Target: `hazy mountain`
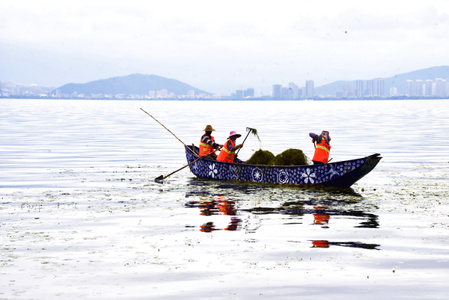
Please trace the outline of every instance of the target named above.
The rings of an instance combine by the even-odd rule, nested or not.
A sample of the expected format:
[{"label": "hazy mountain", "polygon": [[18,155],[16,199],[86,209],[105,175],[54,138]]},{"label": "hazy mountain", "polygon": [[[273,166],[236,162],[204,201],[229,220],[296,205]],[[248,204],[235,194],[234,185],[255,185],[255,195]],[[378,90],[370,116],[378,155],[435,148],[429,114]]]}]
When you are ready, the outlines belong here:
[{"label": "hazy mountain", "polygon": [[127,76],[108,78],[110,79],[103,79],[80,84],[70,83],[55,89],[61,93],[70,95],[75,92],[79,94],[91,95],[94,94],[110,94],[114,95],[119,94],[125,94],[129,95],[133,94],[148,95],[149,91],[158,91],[164,89],[168,90],[169,93],[173,93],[176,95],[187,95],[190,90],[194,91],[195,95],[202,94],[210,94],[210,93],[200,90],[180,81],[155,75],[132,74]]},{"label": "hazy mountain", "polygon": [[[85,83],[69,83],[53,90],[48,94],[57,94],[56,91],[70,96],[76,92],[78,95],[83,94],[86,96],[103,94],[104,95],[115,95],[119,94],[130,95],[149,95],[149,91],[159,91],[164,89],[178,96],[188,95],[189,91],[193,90],[196,97],[201,94],[212,95],[211,93],[198,89],[180,81],[155,75],[132,74],[127,76],[117,77],[92,81]],[[449,66],[438,66],[382,78],[374,78],[371,80],[383,80],[384,84],[384,94],[389,95],[390,87],[396,87],[398,95],[406,95],[407,80],[431,80],[435,83],[435,79],[440,78],[444,79],[449,83]],[[355,89],[356,80],[348,81],[337,81],[321,86],[315,87],[314,93],[316,96],[331,97],[335,97],[338,92],[342,92],[345,86],[349,86]],[[3,95],[37,95],[45,93],[35,88],[31,91],[29,87],[22,85],[13,88],[4,83],[0,82],[0,86],[4,89]],[[363,80],[364,89],[366,89],[368,80]]]},{"label": "hazy mountain", "polygon": [[[385,93],[388,93],[391,87],[396,87],[399,95],[402,95],[406,93],[407,80],[425,80],[429,79],[433,81],[438,78],[442,78],[449,82],[449,66],[440,66],[436,67],[433,67],[396,75],[390,77],[382,78],[372,78],[375,79],[384,79],[384,89]],[[314,94],[326,96],[327,95],[331,96],[335,96],[337,92],[343,91],[343,87],[347,85],[355,87],[356,79],[351,81],[338,81],[327,84],[319,87],[315,87]],[[364,80],[364,85],[366,88],[366,80]]]}]

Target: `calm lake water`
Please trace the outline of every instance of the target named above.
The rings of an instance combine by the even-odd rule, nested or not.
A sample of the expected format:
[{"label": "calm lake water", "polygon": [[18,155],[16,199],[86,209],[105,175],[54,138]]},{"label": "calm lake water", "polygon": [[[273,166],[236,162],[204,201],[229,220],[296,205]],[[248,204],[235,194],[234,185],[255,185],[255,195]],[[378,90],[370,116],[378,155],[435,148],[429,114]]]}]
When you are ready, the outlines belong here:
[{"label": "calm lake water", "polygon": [[[366,299],[393,298],[446,299],[449,292],[449,158],[448,154],[449,100],[381,101],[98,101],[72,100],[22,100],[0,99],[0,299],[69,299],[73,298],[134,299],[222,299],[278,299],[305,298]],[[187,144],[198,143],[206,124],[213,124],[215,140],[223,144],[232,129],[245,136],[247,127],[256,128],[260,139],[250,134],[238,157],[246,160],[259,148],[278,154],[289,148],[302,149],[310,158],[313,154],[313,145],[307,133],[329,130],[332,138],[331,158],[338,161],[380,153],[383,158],[377,167],[349,190],[309,189],[196,180],[187,168],[169,177],[161,184],[154,182],[155,177],[168,174],[187,164],[182,143],[139,108],[145,109]]]}]

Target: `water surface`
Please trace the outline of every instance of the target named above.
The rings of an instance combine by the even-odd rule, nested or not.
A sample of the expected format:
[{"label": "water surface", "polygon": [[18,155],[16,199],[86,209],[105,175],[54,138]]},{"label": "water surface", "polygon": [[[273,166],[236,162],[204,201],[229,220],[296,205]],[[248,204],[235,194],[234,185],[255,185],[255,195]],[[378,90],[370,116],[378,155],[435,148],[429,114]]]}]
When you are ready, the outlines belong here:
[{"label": "water surface", "polygon": [[[0,298],[89,298],[160,299],[178,297],[195,299],[202,298],[313,298],[408,298],[445,299],[447,294],[449,248],[448,244],[449,182],[447,129],[449,125],[449,100],[393,101],[131,101],[21,100],[1,99],[0,104],[0,185],[1,247]],[[311,158],[314,148],[308,133],[329,130],[332,138],[331,157],[336,161],[381,153],[383,158],[377,167],[350,190],[309,189],[232,183],[198,180],[186,169],[176,173],[159,185],[153,178],[167,174],[187,164],[182,143],[139,108],[149,112],[187,144],[198,143],[205,125],[213,124],[215,139],[223,143],[232,129],[246,136],[246,127],[256,128],[261,141],[250,135],[238,157],[245,159],[261,147],[277,154],[289,148],[300,148]]]}]

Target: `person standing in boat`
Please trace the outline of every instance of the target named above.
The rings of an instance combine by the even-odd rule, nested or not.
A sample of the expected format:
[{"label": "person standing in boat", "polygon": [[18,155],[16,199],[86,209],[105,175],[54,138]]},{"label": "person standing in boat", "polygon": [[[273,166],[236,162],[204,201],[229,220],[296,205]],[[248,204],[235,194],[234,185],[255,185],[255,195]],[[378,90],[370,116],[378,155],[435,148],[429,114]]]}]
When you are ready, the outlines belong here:
[{"label": "person standing in boat", "polygon": [[214,137],[211,135],[213,130],[214,132],[215,130],[211,125],[207,125],[205,129],[204,128],[205,133],[202,136],[200,141],[199,152],[199,156],[203,156],[209,154],[209,158],[214,159],[216,159],[217,155],[215,154],[215,150],[220,148],[224,146],[216,143],[215,142]]},{"label": "person standing in boat", "polygon": [[312,159],[314,165],[320,165],[328,163],[329,159],[329,155],[331,147],[330,144],[331,139],[328,131],[322,131],[320,135],[318,135],[314,133],[309,133],[309,135],[312,139],[313,144],[314,142],[315,150],[314,155]]},{"label": "person standing in boat", "polygon": [[240,163],[243,161],[238,160],[236,156],[235,152],[242,147],[242,144],[240,144],[236,145],[236,139],[242,136],[235,131],[231,131],[229,136],[222,149],[217,158],[217,161],[228,162],[236,162]]}]

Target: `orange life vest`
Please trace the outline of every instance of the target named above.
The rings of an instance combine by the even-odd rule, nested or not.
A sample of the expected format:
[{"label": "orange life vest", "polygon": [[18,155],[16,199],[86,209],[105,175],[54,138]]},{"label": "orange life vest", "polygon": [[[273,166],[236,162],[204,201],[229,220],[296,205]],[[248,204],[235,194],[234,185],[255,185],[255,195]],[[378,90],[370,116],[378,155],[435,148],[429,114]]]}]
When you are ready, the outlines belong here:
[{"label": "orange life vest", "polygon": [[[203,142],[201,137],[199,149],[199,156],[203,156],[208,154],[214,151],[213,146]],[[212,142],[214,142],[214,137],[212,136],[210,136]],[[205,133],[202,137],[205,135],[206,135]]]},{"label": "orange life vest", "polygon": [[322,140],[322,141],[316,145],[315,150],[315,152],[312,161],[317,161],[321,162],[325,164],[328,162],[329,158],[329,154],[331,147],[326,141],[323,137]]},{"label": "orange life vest", "polygon": [[230,162],[234,162],[235,155],[235,151],[231,151],[227,148],[230,142],[232,146],[235,147],[235,143],[232,140],[228,139],[225,143],[222,149],[217,158],[217,161]]}]

